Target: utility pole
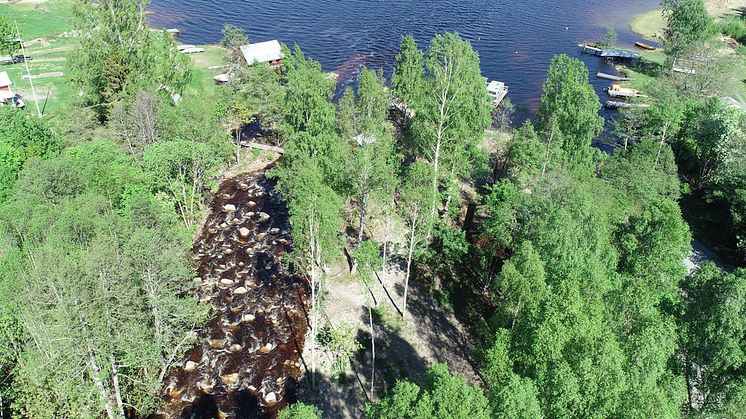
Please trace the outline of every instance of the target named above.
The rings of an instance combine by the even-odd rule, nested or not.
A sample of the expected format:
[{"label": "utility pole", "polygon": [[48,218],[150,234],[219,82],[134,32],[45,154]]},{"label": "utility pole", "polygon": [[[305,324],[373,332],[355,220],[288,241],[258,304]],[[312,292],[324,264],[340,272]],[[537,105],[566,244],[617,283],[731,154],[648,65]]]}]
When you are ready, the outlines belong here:
[{"label": "utility pole", "polygon": [[17,21],[15,21],[15,24],[17,32],[17,36],[21,46],[24,62],[31,87],[31,89],[37,111],[38,117],[41,118],[42,114],[39,106],[38,99],[35,93],[35,90],[28,63],[23,40],[21,37]]}]

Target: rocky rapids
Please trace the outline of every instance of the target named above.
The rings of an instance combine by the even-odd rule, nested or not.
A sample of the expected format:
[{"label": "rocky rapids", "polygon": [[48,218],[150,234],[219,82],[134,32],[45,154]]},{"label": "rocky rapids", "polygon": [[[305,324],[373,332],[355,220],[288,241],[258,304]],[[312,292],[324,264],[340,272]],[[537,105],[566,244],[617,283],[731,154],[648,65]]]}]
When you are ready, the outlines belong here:
[{"label": "rocky rapids", "polygon": [[281,257],[292,247],[287,209],[274,188],[274,184],[261,171],[237,176],[222,183],[211,205],[211,213],[193,249],[198,272],[196,293],[199,299],[213,306],[211,317],[202,332],[198,345],[189,351],[180,365],[175,366],[166,380],[164,394],[166,401],[160,416],[168,418],[250,418],[275,417],[280,410],[294,400],[294,391],[301,376],[301,355],[308,326],[307,316],[309,286],[305,279],[288,271],[281,262]]}]

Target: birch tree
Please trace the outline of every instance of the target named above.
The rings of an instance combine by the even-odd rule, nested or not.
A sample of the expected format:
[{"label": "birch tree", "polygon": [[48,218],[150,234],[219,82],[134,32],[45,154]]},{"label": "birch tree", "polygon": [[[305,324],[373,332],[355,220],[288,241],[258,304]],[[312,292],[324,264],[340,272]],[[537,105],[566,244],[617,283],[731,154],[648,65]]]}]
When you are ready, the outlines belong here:
[{"label": "birch tree", "polygon": [[435,36],[429,47],[425,64],[425,76],[423,82],[423,94],[420,102],[414,110],[416,111],[413,130],[416,134],[419,152],[432,166],[431,182],[432,196],[429,211],[434,218],[440,206],[440,179],[452,168],[443,166],[443,156],[455,157],[464,153],[469,146],[481,141],[485,129],[490,125],[491,105],[479,65],[479,58],[469,42],[464,40],[454,33]]},{"label": "birch tree", "polygon": [[430,205],[432,201],[432,190],[429,186],[432,175],[432,168],[427,164],[420,162],[415,162],[409,167],[407,175],[399,192],[399,198],[398,207],[407,229],[405,238],[407,247],[407,258],[404,288],[404,301],[402,313],[406,313],[409,283],[412,261],[414,256],[424,242],[433,222],[430,212]]},{"label": "birch tree", "polygon": [[278,185],[289,205],[292,234],[297,250],[300,268],[310,276],[311,294],[311,349],[312,355],[311,366],[313,383],[316,384],[316,360],[319,308],[328,265],[335,262],[340,256],[340,234],[343,224],[341,216],[343,202],[340,196],[324,182],[323,173],[314,159],[308,156],[296,155],[290,162],[280,167],[276,173]]}]

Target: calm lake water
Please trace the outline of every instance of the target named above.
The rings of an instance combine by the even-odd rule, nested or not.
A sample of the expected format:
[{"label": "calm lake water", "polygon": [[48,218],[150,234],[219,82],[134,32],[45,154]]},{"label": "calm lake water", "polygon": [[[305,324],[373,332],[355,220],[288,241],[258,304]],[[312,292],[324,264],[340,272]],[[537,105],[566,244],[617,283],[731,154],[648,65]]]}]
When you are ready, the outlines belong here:
[{"label": "calm lake water", "polygon": [[480,53],[483,76],[503,81],[510,87],[509,96],[514,103],[532,110],[536,109],[549,62],[553,55],[563,53],[583,59],[589,69],[592,83],[604,102],[606,97],[603,91],[611,83],[594,77],[597,71],[614,72],[612,68],[597,57],[580,54],[577,44],[583,41],[601,39],[608,25],[618,30],[620,46],[633,48],[633,41],[641,39],[629,30],[628,23],[632,16],[659,7],[659,0],[483,0],[461,1],[433,0],[221,0],[153,0],[151,23],[157,27],[176,27],[182,30],[179,41],[192,44],[214,43],[220,41],[222,24],[229,23],[244,28],[250,40],[256,42],[275,38],[290,45],[298,42],[308,55],[319,61],[325,70],[340,72],[342,86],[354,78],[361,67],[382,68],[390,73],[402,34],[414,34],[423,49],[434,34],[455,30],[471,42]]}]

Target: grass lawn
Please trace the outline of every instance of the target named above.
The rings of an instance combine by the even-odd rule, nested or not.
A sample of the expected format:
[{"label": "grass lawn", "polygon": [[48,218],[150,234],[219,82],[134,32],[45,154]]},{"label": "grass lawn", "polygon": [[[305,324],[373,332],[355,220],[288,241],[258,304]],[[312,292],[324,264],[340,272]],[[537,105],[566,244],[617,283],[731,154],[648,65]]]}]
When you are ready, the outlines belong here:
[{"label": "grass lawn", "polygon": [[[70,103],[76,92],[66,76],[67,70],[67,53],[77,45],[77,39],[63,35],[70,30],[69,21],[72,15],[72,9],[69,1],[59,0],[51,0],[46,2],[37,4],[24,2],[8,5],[0,5],[0,14],[18,24],[21,36],[27,44],[26,53],[31,59],[28,64],[30,75],[48,75],[48,77],[38,78],[33,81],[40,108],[46,108],[44,112],[53,111]],[[26,65],[22,63],[8,65],[0,65],[0,71],[6,71],[13,82],[12,89],[23,96],[26,100],[28,110],[36,111],[30,81],[23,78],[27,74]],[[63,72],[63,76],[52,75]]]},{"label": "grass lawn", "polygon": [[213,68],[224,65],[225,48],[215,45],[202,46],[206,51],[202,53],[192,54],[191,57],[194,65],[192,81],[186,88],[184,92],[184,96],[202,96],[211,94],[215,89],[215,85],[213,79],[214,76],[223,72],[221,68]]},{"label": "grass lawn", "polygon": [[[67,56],[78,44],[78,38],[67,36],[71,29],[70,20],[72,16],[72,7],[69,0],[50,0],[42,3],[25,2],[0,5],[0,15],[18,23],[22,38],[29,44],[26,50],[27,55],[33,59],[29,61],[29,72],[33,75],[42,75],[50,73],[63,73],[63,76],[53,76],[35,79],[33,83],[40,107],[47,113],[68,106],[76,96],[76,90],[68,78]],[[218,46],[204,46],[206,52],[191,55],[194,65],[194,76],[190,85],[186,88],[185,95],[201,96],[214,90],[213,76],[220,73],[220,69],[210,70],[209,67],[223,65],[224,50]],[[0,65],[0,72],[6,71],[13,82],[12,89],[23,96],[27,103],[27,110],[36,111],[30,81],[23,79],[27,72],[25,63],[9,65]]]},{"label": "grass lawn", "polygon": [[655,40],[661,38],[666,25],[662,14],[662,10],[656,10],[633,17],[629,25],[632,31],[646,38]]}]

